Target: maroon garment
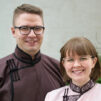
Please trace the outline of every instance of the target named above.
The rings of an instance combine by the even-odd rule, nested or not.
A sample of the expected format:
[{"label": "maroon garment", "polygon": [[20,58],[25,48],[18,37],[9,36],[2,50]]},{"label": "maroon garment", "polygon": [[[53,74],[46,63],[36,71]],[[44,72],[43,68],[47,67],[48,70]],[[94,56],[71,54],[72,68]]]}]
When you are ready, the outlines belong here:
[{"label": "maroon garment", "polygon": [[17,47],[15,50],[15,52],[8,56],[2,59],[0,59],[0,101],[44,101],[44,100],[46,93],[52,90],[60,87],[64,85],[64,84],[61,78],[60,71],[58,67],[59,67],[59,62],[56,60],[39,52],[35,55],[35,59],[33,61],[32,59],[29,55],[25,53]]}]

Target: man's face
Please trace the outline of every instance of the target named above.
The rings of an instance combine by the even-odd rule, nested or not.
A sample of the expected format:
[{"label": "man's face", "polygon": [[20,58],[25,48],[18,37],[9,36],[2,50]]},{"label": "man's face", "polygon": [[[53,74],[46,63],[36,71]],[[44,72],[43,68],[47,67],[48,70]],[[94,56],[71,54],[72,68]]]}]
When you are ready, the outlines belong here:
[{"label": "man's face", "polygon": [[[32,56],[36,54],[40,49],[40,47],[42,43],[43,37],[43,33],[40,35],[36,35],[32,29],[28,35],[25,35],[21,34],[19,29],[15,29],[13,26],[11,29],[12,31],[12,35],[13,33],[14,38],[16,38],[16,40],[18,47],[24,51],[25,52]],[[32,27],[39,26],[43,26],[43,22],[42,18],[38,15],[34,14],[24,13],[22,14],[21,14],[17,17],[15,22],[15,26],[19,27],[22,26],[27,26]]]}]

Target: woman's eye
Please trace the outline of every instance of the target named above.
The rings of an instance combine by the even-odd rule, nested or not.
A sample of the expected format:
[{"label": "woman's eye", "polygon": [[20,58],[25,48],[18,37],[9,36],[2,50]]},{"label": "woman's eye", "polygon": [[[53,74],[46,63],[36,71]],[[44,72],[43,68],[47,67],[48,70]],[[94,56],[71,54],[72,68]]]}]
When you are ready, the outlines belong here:
[{"label": "woman's eye", "polygon": [[80,60],[87,60],[87,58],[85,57],[81,57]]},{"label": "woman's eye", "polygon": [[69,62],[75,61],[72,59],[67,59],[68,63]]}]

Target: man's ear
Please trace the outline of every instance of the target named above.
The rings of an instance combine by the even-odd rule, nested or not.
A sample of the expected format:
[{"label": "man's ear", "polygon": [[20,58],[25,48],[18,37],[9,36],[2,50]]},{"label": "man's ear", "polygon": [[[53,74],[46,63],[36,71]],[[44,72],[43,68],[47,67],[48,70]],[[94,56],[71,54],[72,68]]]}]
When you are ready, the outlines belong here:
[{"label": "man's ear", "polygon": [[13,37],[16,37],[15,30],[15,28],[13,27],[11,27],[11,30]]}]

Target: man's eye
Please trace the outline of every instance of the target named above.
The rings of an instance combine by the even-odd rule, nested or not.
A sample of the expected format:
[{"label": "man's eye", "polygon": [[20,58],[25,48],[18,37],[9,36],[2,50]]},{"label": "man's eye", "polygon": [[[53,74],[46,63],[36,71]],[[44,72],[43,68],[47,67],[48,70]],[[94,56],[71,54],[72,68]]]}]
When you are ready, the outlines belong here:
[{"label": "man's eye", "polygon": [[35,27],[35,30],[38,31],[42,30],[42,28],[40,27]]},{"label": "man's eye", "polygon": [[30,28],[26,27],[22,27],[21,30],[28,30]]}]

